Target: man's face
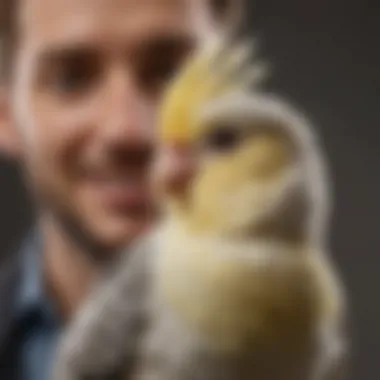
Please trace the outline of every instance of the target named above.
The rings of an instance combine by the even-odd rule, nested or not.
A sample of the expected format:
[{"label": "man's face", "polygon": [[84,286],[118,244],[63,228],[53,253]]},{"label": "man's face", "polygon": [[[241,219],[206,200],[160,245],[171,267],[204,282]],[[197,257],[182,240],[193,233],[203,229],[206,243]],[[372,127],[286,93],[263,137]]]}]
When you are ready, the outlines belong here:
[{"label": "man's face", "polygon": [[105,248],[119,248],[147,226],[151,217],[152,202],[148,184],[148,169],[154,145],[155,113],[163,86],[209,26],[205,0],[23,0],[21,4],[19,46],[16,56],[12,96],[14,124],[20,129],[23,140],[23,158],[32,189],[47,210],[67,219],[88,234],[93,241]]}]

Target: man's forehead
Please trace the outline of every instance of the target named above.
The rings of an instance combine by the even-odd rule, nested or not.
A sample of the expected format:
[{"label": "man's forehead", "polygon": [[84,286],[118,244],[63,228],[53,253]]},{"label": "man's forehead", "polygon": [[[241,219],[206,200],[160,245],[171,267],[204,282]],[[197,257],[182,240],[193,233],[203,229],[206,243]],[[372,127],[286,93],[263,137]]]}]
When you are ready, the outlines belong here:
[{"label": "man's forehead", "polygon": [[63,43],[71,39],[78,40],[91,38],[95,40],[119,35],[133,39],[137,36],[139,38],[163,31],[185,33],[192,31],[199,31],[199,9],[204,7],[206,0],[23,0],[21,10],[21,27],[28,39],[34,39],[42,42]]}]

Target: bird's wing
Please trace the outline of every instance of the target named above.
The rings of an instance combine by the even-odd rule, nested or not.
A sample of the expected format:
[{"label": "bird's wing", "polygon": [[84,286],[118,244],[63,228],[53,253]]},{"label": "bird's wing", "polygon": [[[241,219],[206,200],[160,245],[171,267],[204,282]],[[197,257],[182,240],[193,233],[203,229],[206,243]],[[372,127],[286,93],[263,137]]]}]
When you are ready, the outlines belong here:
[{"label": "bird's wing", "polygon": [[53,380],[75,380],[91,378],[104,378],[108,375],[119,370],[125,371],[128,363],[132,364],[138,349],[140,337],[146,327],[149,307],[148,290],[150,278],[150,259],[154,246],[152,237],[146,237],[124,256],[113,272],[98,286],[64,333],[62,340],[59,345],[53,371]]}]

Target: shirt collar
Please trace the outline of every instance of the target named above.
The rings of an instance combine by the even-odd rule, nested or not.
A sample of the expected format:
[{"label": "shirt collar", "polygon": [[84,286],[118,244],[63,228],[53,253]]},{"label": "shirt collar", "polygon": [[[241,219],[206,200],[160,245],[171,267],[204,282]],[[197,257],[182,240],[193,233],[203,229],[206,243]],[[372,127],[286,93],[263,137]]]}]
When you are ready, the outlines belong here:
[{"label": "shirt collar", "polygon": [[39,234],[35,231],[32,231],[27,238],[21,250],[20,258],[21,272],[16,309],[16,319],[21,319],[29,313],[32,312],[37,311],[46,322],[51,323],[56,323],[57,319],[57,316],[51,300],[46,293],[43,282],[42,263],[42,252],[40,238]]}]

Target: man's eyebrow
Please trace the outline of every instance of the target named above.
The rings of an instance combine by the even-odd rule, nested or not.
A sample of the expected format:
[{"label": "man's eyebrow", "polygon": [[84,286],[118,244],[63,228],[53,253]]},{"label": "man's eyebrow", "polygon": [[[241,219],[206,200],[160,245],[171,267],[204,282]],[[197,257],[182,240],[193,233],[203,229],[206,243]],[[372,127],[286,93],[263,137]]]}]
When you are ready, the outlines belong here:
[{"label": "man's eyebrow", "polygon": [[[167,55],[169,57],[176,56],[180,56],[193,48],[196,42],[194,37],[185,33],[176,33],[159,33],[153,36],[147,36],[136,44],[133,54],[138,60],[145,57],[163,56]],[[51,44],[51,46],[46,46],[41,53],[38,59],[40,65],[53,65],[61,62],[66,59],[84,59],[92,57],[100,51],[99,45],[95,43],[92,44],[86,41],[62,42],[58,44]]]},{"label": "man's eyebrow", "polygon": [[60,62],[65,59],[74,58],[84,58],[92,56],[97,50],[96,46],[92,46],[87,43],[71,43],[69,44],[54,45],[51,47],[47,47],[42,53],[39,58],[39,62],[46,64],[53,64],[57,62]]},{"label": "man's eyebrow", "polygon": [[139,49],[139,54],[144,55],[155,55],[170,54],[180,54],[185,53],[190,50],[195,46],[195,39],[189,35],[183,34],[178,34],[173,33],[169,34],[159,34],[141,41],[141,42],[137,48]]}]

